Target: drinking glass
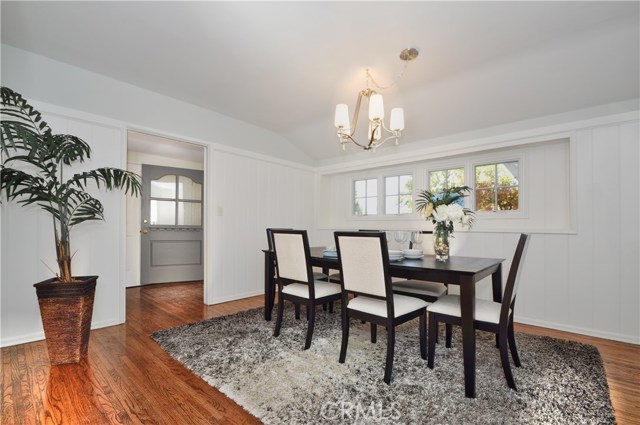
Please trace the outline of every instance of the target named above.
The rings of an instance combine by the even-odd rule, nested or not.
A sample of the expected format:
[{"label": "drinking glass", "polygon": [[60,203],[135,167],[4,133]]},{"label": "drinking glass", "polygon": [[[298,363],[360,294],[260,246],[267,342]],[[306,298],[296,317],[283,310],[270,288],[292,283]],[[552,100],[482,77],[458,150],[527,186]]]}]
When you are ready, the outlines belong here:
[{"label": "drinking glass", "polygon": [[415,231],[411,233],[411,240],[410,238],[411,244],[413,249],[419,249],[415,246],[419,245],[421,246],[421,245],[423,238],[423,234],[419,231]]},{"label": "drinking glass", "polygon": [[408,236],[406,232],[404,231],[395,231],[394,234],[394,239],[400,246],[400,250],[404,249],[403,248],[403,243],[407,242]]}]

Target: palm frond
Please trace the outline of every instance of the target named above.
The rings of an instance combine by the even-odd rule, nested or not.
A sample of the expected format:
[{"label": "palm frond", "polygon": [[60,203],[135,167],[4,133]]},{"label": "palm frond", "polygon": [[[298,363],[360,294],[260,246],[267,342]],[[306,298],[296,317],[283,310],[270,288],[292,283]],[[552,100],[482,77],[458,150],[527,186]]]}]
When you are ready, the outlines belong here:
[{"label": "palm frond", "polygon": [[131,172],[119,169],[107,167],[103,167],[89,171],[76,174],[62,186],[69,187],[74,186],[84,190],[87,188],[87,181],[95,182],[99,189],[102,183],[107,190],[123,189],[126,194],[137,196],[142,193],[142,188],[140,176]]}]

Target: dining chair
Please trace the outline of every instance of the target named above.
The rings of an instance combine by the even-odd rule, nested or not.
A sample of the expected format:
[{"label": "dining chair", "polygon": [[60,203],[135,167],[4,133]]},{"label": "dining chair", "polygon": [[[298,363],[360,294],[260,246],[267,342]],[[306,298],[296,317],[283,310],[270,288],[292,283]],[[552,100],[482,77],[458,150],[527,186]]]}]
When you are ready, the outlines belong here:
[{"label": "dining chair", "polygon": [[[272,234],[273,230],[294,230],[291,228],[267,228],[266,230],[267,234],[268,246],[269,252],[274,250],[273,238]],[[328,277],[325,273],[313,271],[314,280],[328,280]],[[300,305],[296,303],[295,310],[295,318],[300,320]],[[272,296],[271,305],[274,305],[275,295],[276,297],[275,291]],[[278,273],[277,271],[274,258],[274,272]],[[330,307],[330,311],[333,312],[333,306],[331,303]],[[323,307],[326,311],[326,305],[323,305]]]},{"label": "dining chair", "polygon": [[419,317],[420,353],[422,358],[426,360],[426,308],[428,303],[418,298],[393,294],[389,269],[389,259],[387,243],[384,233],[360,232],[335,232],[334,234],[342,278],[342,341],[339,362],[344,364],[346,357],[351,317],[371,323],[371,340],[375,342],[376,325],[387,327],[387,349],[384,382],[390,385],[392,373],[395,345],[395,326]]},{"label": "dining chair", "polygon": [[279,295],[278,310],[274,336],[279,336],[283,317],[285,299],[297,305],[305,305],[307,309],[308,328],[304,350],[308,349],[311,344],[315,320],[315,305],[330,303],[341,298],[341,287],[337,284],[319,280],[315,280],[310,260],[310,251],[307,233],[305,230],[272,230],[273,237]]},{"label": "dining chair", "polygon": [[[267,228],[268,248],[271,251],[273,251],[273,240],[272,231],[275,230],[294,230],[291,228],[282,228],[278,229],[274,228]],[[313,273],[315,281],[316,280],[320,280],[327,279],[327,275],[325,273],[314,271]]]},{"label": "dining chair", "polygon": [[[513,326],[513,319],[516,296],[518,286],[520,266],[526,250],[530,236],[526,234],[521,234],[514,255],[509,272],[502,301],[498,302],[481,299],[475,299],[475,316],[474,325],[476,329],[496,333],[504,375],[510,388],[517,390],[510,366],[508,348],[510,350],[515,366],[520,368],[521,364],[517,350]],[[446,295],[427,307],[429,317],[428,356],[428,367],[434,369],[435,341],[438,322],[456,325],[461,325],[461,318],[460,297],[456,295]],[[451,342],[450,335],[447,335],[446,345],[450,348]]]}]

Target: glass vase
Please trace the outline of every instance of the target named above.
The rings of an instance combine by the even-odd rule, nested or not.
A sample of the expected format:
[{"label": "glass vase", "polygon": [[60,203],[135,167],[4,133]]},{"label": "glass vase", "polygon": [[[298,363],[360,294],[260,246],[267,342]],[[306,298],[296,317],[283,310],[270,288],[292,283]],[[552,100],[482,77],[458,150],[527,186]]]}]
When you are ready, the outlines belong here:
[{"label": "glass vase", "polygon": [[448,261],[449,257],[449,250],[450,228],[446,221],[444,222],[440,222],[435,225],[433,233],[434,249],[437,262],[438,261],[444,262]]}]

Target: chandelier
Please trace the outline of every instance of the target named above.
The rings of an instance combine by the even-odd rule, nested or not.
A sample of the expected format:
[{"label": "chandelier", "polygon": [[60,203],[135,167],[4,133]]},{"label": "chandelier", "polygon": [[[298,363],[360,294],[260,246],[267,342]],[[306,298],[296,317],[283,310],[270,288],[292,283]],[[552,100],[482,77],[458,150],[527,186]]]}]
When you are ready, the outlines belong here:
[{"label": "chandelier", "polygon": [[[347,104],[340,104],[336,105],[334,123],[337,130],[337,136],[344,151],[349,141],[365,150],[374,150],[390,140],[394,140],[397,146],[401,133],[404,128],[404,115],[403,108],[392,108],[390,115],[389,126],[387,127],[384,122],[385,115],[383,99],[382,95],[369,87],[369,81],[380,90],[384,90],[394,86],[404,74],[408,62],[417,58],[419,52],[415,47],[402,50],[399,57],[405,64],[402,70],[390,85],[382,87],[375,82],[368,69],[366,71],[367,87],[359,92],[353,117],[350,122]],[[368,99],[368,116],[369,120],[367,134],[367,139],[365,143],[360,143],[354,139],[363,98]],[[386,137],[382,138],[384,133]]]}]

